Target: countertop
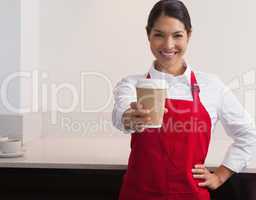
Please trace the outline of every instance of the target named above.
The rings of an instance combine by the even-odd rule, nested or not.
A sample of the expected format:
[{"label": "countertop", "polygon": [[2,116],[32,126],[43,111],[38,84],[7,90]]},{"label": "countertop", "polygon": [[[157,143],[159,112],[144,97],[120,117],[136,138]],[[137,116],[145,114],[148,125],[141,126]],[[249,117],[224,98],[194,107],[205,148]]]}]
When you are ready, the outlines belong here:
[{"label": "countertop", "polygon": [[[121,136],[119,137],[107,137],[69,138],[41,138],[25,143],[23,147],[25,150],[24,156],[16,158],[0,158],[0,168],[44,168],[77,169],[87,169],[120,170],[127,168],[127,162],[130,150],[130,136]],[[214,140],[211,143],[208,155],[206,161],[206,166],[212,170],[220,165],[224,157],[225,153],[223,150],[228,148],[230,141],[218,141]],[[256,160],[253,160],[247,168],[242,172],[249,173],[256,173]]]}]

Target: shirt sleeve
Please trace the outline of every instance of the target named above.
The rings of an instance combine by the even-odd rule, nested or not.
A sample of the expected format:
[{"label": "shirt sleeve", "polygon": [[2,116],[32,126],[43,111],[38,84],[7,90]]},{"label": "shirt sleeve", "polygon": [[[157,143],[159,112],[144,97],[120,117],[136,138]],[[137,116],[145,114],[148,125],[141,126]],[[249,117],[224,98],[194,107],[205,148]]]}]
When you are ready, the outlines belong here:
[{"label": "shirt sleeve", "polygon": [[129,129],[125,129],[123,124],[122,121],[122,116],[125,111],[130,107],[131,102],[133,102],[137,101],[135,83],[136,81],[131,78],[128,77],[123,79],[119,82],[117,84],[113,91],[114,99],[115,102],[112,114],[112,121],[114,126],[118,129],[125,133],[129,134],[133,132],[135,131]]},{"label": "shirt sleeve", "polygon": [[233,171],[238,173],[248,166],[253,154],[256,152],[256,131],[255,126],[251,117],[249,114],[243,107],[231,90],[224,86],[223,83],[223,88],[221,96],[221,100],[220,107],[218,112],[218,116],[226,132],[233,140],[233,142],[228,149],[225,156],[224,160],[222,164]]}]

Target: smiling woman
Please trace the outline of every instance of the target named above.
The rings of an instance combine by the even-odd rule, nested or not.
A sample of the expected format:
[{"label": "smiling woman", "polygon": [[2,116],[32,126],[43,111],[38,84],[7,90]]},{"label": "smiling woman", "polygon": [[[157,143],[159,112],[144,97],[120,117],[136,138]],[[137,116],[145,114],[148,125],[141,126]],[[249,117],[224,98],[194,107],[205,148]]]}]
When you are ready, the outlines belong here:
[{"label": "smiling woman", "polygon": [[192,28],[189,14],[186,8],[182,2],[177,1],[173,1],[172,4],[165,2],[160,2],[156,4],[152,10],[148,19],[148,23],[146,28],[149,42],[150,42],[151,51],[156,58],[156,69],[172,74],[184,74],[184,68],[180,68],[183,62],[182,58],[187,48],[190,36],[191,36]]},{"label": "smiling woman", "polygon": [[[128,168],[124,177],[119,199],[124,200],[210,200],[209,190],[214,190],[218,188],[236,172],[240,171],[247,166],[256,148],[256,131],[251,122],[250,116],[245,111],[237,99],[215,75],[196,71],[183,59],[192,34],[192,28],[188,10],[180,0],[161,0],[155,4],[149,15],[146,29],[151,51],[155,58],[152,66],[146,75],[129,76],[121,80],[114,89],[115,103],[113,113],[113,123],[117,128],[126,133],[131,133],[131,151],[128,163]],[[136,101],[136,83],[141,79],[162,79],[168,83],[167,96],[165,100],[165,112],[161,128],[146,128],[146,124],[150,123],[151,117],[151,111],[146,109],[144,105]],[[219,119],[222,123],[228,135],[234,139],[234,143],[230,147],[223,161],[212,174],[205,166],[205,161],[208,151],[211,135]]]},{"label": "smiling woman", "polygon": [[176,19],[175,18],[162,15],[157,20],[153,29],[148,36],[152,52],[156,58],[156,64],[155,62],[156,67],[159,71],[163,71],[167,73],[175,74],[176,75],[183,74],[185,68],[179,68],[182,64],[183,60],[182,58],[187,48],[188,43],[191,32],[186,31],[183,23]]}]

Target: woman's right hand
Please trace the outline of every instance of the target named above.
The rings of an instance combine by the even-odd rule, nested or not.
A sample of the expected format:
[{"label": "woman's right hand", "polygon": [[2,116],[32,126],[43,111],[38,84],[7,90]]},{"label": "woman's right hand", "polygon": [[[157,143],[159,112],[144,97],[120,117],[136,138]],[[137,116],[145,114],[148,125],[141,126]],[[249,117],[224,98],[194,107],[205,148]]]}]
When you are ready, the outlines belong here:
[{"label": "woman's right hand", "polygon": [[151,119],[149,116],[150,111],[146,109],[143,109],[143,105],[136,102],[132,102],[130,105],[130,108],[125,111],[122,117],[122,122],[124,125],[125,129],[130,129],[134,130],[138,132],[143,132],[145,128],[144,127],[145,124],[151,120]]}]

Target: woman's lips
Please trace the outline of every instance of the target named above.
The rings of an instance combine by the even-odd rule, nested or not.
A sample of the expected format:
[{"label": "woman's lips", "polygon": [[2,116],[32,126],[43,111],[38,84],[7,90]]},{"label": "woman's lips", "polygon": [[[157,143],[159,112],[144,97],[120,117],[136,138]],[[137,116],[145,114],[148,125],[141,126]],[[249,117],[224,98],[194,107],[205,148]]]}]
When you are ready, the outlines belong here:
[{"label": "woman's lips", "polygon": [[171,52],[167,51],[160,51],[160,55],[165,58],[168,59],[172,59],[177,53],[177,51],[169,51]]}]

